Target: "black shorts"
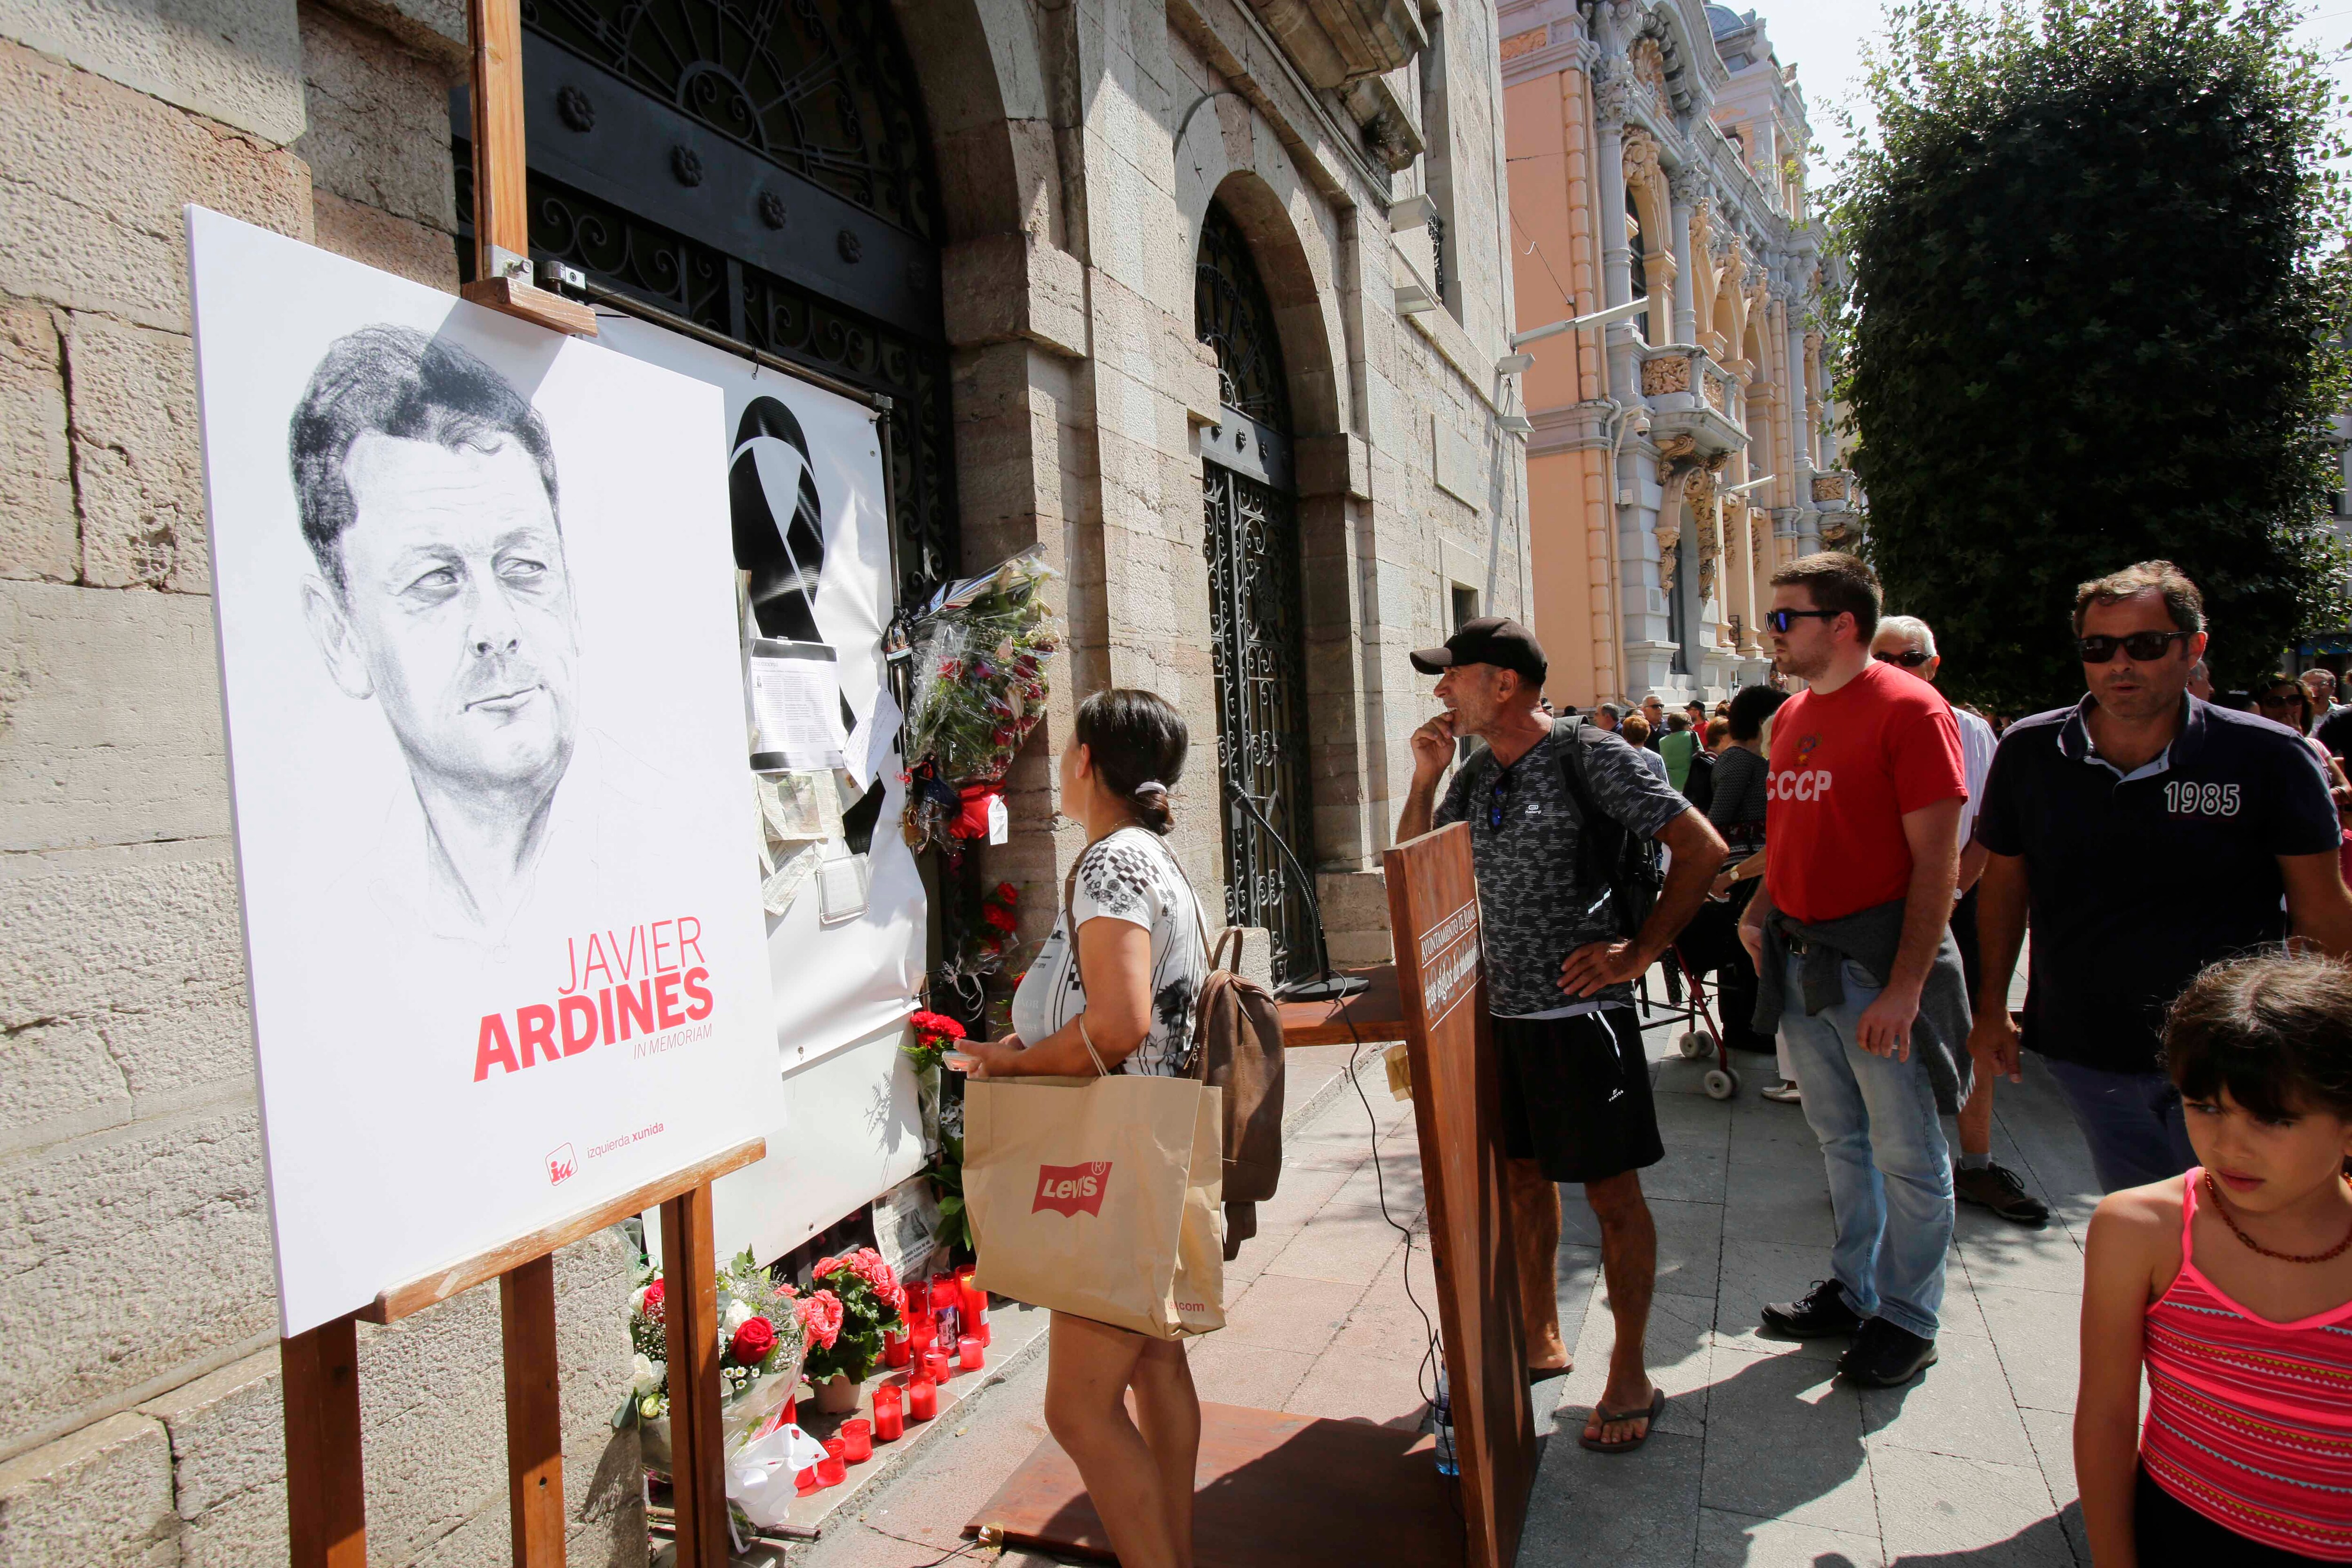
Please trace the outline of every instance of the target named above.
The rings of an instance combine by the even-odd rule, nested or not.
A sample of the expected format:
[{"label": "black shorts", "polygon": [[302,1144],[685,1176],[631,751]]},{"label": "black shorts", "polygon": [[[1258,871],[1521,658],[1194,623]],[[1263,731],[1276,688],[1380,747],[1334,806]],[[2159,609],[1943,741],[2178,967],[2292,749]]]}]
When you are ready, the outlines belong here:
[{"label": "black shorts", "polygon": [[1651,1088],[1649,1066],[1633,1008],[1611,1006],[1594,1014],[1540,1020],[1494,1018],[1491,1030],[1499,1068],[1505,1152],[1511,1158],[1536,1160],[1547,1177],[1557,1182],[1594,1182],[1659,1163],[1664,1153]]}]

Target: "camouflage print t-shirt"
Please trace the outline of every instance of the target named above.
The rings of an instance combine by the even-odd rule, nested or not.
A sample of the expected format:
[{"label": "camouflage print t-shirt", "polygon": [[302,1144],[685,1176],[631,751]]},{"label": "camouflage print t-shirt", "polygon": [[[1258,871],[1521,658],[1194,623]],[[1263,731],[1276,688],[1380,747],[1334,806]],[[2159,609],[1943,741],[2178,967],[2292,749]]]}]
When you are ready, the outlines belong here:
[{"label": "camouflage print t-shirt", "polygon": [[[1633,995],[1631,983],[1610,987],[1592,999],[1571,998],[1557,987],[1561,963],[1575,948],[1621,935],[1609,889],[1582,882],[1580,870],[1580,820],[1563,779],[1559,748],[1571,742],[1563,722],[1507,768],[1499,767],[1492,752],[1481,747],[1458,769],[1433,816],[1435,826],[1465,820],[1470,825],[1490,1010],[1496,1017],[1525,1017],[1557,1012],[1581,1000],[1628,1004]],[[1614,733],[1604,733],[1585,750],[1587,788],[1601,809],[1641,838],[1652,838],[1690,804]]]}]

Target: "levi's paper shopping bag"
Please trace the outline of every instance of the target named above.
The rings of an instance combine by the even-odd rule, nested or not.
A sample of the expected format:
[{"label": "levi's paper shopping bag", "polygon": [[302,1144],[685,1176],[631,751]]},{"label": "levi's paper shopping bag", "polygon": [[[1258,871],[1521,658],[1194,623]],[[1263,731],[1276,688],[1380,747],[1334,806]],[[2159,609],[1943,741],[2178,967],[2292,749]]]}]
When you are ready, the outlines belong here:
[{"label": "levi's paper shopping bag", "polygon": [[1222,1091],[1190,1079],[1113,1076],[1087,1079],[1047,1078],[975,1080],[966,1085],[964,1188],[979,1261],[974,1283],[1013,1299],[1164,1340],[1222,1328]]}]

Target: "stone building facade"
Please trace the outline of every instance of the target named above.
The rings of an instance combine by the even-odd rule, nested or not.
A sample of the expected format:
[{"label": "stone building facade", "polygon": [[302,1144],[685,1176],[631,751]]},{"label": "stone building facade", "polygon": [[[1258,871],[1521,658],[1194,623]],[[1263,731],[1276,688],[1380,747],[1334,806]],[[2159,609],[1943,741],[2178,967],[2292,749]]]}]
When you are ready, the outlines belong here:
[{"label": "stone building facade", "polygon": [[1763,18],[1691,0],[1504,0],[1499,7],[1518,320],[1528,327],[1643,298],[1651,307],[1630,320],[1544,340],[1526,374],[1535,624],[1552,658],[1551,696],[1559,702],[1723,696],[1769,673],[1769,646],[1757,625],[1776,564],[1848,537],[1853,481],[1838,465],[1819,323],[1824,247],[1804,187],[1811,135],[1794,68],[1775,58]]},{"label": "stone building facade", "polygon": [[[1013,843],[984,855],[1042,924],[1076,843],[1052,829],[1052,767],[1075,694],[1113,682],[1158,689],[1190,717],[1196,751],[1177,795],[1181,851],[1206,900],[1279,938],[1286,968],[1307,964],[1306,889],[1227,796],[1238,784],[1294,833],[1341,960],[1385,952],[1377,856],[1389,840],[1429,689],[1404,659],[1469,613],[1527,613],[1526,465],[1498,363],[1513,329],[1495,13],[1463,0],[525,0],[533,251],[688,326],[893,396],[896,526],[910,581],[1040,544],[1062,573],[1072,647],[1047,722],[1015,772]],[[273,1290],[221,737],[181,212],[194,202],[448,289],[467,267],[464,7],[443,0],[4,0],[0,7],[0,1152],[10,1197],[0,1228],[0,1563],[258,1564],[283,1560],[284,1509]],[[362,1341],[372,1562],[439,1565],[506,1560],[496,1294],[479,1289]],[[627,1379],[624,1248],[603,1237],[571,1248],[558,1268],[572,1563],[639,1563],[646,1545],[633,1441],[607,1425]]]}]

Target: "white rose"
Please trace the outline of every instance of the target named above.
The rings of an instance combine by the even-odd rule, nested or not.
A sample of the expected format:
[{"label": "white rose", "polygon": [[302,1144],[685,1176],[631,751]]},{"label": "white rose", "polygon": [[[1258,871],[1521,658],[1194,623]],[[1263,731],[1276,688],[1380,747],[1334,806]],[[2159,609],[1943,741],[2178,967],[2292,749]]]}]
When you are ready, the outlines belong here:
[{"label": "white rose", "polygon": [[655,1363],[640,1352],[633,1357],[633,1391],[640,1395],[654,1392],[661,1384],[661,1375]]},{"label": "white rose", "polygon": [[723,1333],[730,1336],[754,1314],[751,1307],[739,1298],[731,1301],[722,1320]]},{"label": "white rose", "polygon": [[644,1315],[645,1305],[650,1284],[636,1289],[632,1294],[632,1312],[640,1316]]}]

